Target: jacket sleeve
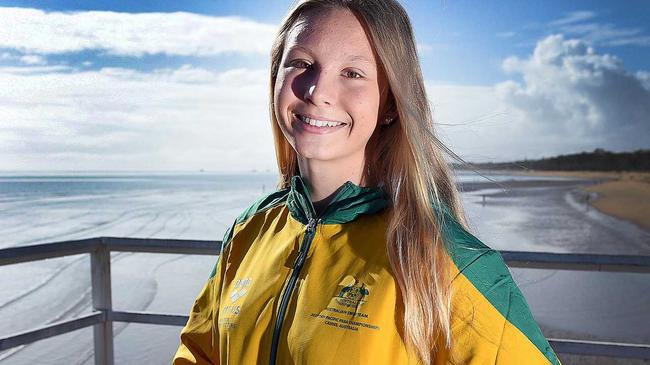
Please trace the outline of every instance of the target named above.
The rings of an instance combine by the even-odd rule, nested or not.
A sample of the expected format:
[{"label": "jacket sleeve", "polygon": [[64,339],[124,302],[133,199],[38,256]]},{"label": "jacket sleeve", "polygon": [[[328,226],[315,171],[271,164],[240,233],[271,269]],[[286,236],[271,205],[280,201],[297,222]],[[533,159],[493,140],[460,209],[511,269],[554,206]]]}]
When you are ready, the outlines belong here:
[{"label": "jacket sleeve", "polygon": [[194,364],[199,365],[220,363],[219,342],[219,335],[217,325],[222,283],[227,259],[228,244],[232,235],[233,225],[226,232],[222,241],[221,251],[210,277],[195,300],[189,316],[189,320],[180,333],[180,345],[172,361],[172,365],[181,365]]},{"label": "jacket sleeve", "polygon": [[[486,255],[486,261],[493,261],[500,279],[492,284],[491,288],[486,290],[486,296],[493,300],[493,305],[503,316],[503,324],[495,361],[497,365],[517,364],[523,361],[529,364],[546,364],[559,365],[560,362],[534,318],[525,297],[511,275],[500,254],[496,251],[492,251]],[[502,284],[504,295],[495,294],[493,297],[489,290],[497,291]],[[487,256],[495,256],[490,258]]]},{"label": "jacket sleeve", "polygon": [[499,252],[492,250],[487,250],[462,270],[455,278],[453,284],[456,298],[452,300],[452,310],[455,314],[452,319],[453,337],[456,343],[452,345],[455,363],[508,365],[512,364],[559,365],[560,362],[536,322],[522,293],[512,277]]},{"label": "jacket sleeve", "polygon": [[457,364],[485,364],[506,365],[510,364],[559,365],[559,360],[533,317],[526,300],[513,278],[500,253],[487,246],[476,237],[462,227],[447,210],[443,209],[438,214],[445,219],[442,224],[448,250],[453,261],[452,302],[452,347],[450,362]]}]

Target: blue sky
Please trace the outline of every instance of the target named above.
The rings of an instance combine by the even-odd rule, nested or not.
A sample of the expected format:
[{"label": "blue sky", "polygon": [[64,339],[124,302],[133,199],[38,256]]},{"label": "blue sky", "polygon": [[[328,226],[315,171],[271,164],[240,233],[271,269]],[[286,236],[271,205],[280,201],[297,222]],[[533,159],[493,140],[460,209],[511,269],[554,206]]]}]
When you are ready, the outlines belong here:
[{"label": "blue sky", "polygon": [[[266,78],[269,41],[291,1],[226,1],[179,2],[47,1],[0,1],[0,23],[12,25],[0,31],[0,88],[5,90],[0,102],[0,170],[62,169],[179,170],[204,168],[208,170],[275,169],[266,108]],[[518,158],[534,158],[601,147],[619,151],[650,147],[650,25],[650,4],[646,1],[571,1],[519,2],[401,1],[412,19],[427,89],[443,141],[462,157],[472,161],[500,161]],[[253,146],[233,143],[238,137],[258,142]]]}]

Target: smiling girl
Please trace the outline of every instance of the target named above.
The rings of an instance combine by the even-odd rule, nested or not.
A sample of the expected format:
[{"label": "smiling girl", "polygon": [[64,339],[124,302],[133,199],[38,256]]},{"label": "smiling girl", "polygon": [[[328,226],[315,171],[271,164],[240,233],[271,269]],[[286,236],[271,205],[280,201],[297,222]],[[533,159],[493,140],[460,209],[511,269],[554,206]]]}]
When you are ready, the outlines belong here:
[{"label": "smiling girl", "polygon": [[221,254],[210,277],[195,302],[173,364],[560,364],[540,330],[499,254],[469,233],[456,186],[442,152],[455,156],[435,136],[410,21],[404,9],[394,0],[306,0],[297,2],[283,20],[271,51],[270,114],[281,181],[278,190],[259,198],[238,217],[223,237]]}]

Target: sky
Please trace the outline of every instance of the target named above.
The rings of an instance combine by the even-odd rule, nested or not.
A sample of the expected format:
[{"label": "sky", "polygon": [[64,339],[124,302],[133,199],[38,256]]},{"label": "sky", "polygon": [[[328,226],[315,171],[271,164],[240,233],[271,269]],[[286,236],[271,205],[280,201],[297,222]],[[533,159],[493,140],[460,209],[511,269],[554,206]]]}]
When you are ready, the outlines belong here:
[{"label": "sky", "polygon": [[[276,171],[276,166],[268,108],[269,49],[278,25],[293,1],[203,1],[181,1],[0,1],[0,170],[121,171]],[[555,1],[533,2],[509,1],[489,2],[442,0],[424,1],[402,0],[413,25],[428,98],[432,106],[435,130],[441,141],[467,162],[494,162],[538,158],[604,148],[615,152],[650,148],[650,22],[650,1]]]}]

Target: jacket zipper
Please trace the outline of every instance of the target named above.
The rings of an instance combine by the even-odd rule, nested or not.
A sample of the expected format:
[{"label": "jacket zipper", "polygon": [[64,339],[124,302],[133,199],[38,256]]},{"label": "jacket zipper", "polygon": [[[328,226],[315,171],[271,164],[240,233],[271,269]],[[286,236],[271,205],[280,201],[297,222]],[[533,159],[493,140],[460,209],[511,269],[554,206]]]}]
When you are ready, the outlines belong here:
[{"label": "jacket zipper", "polygon": [[283,322],[286,312],[286,308],[292,295],[293,290],[295,287],[297,280],[314,237],[316,226],[321,219],[313,217],[309,219],[304,238],[297,257],[292,269],[292,273],[283,293],[275,326],[272,341],[269,365],[275,365],[276,363],[278,345]]}]

